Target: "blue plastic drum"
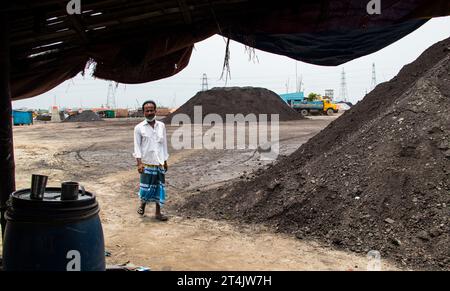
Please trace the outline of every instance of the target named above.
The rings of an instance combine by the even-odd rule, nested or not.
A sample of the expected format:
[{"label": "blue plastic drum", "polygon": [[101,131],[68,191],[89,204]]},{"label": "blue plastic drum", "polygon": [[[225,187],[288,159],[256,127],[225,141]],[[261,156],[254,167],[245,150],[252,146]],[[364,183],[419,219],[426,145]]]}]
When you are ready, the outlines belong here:
[{"label": "blue plastic drum", "polygon": [[99,216],[99,206],[93,193],[85,192],[80,195],[77,200],[61,200],[61,188],[46,188],[43,200],[36,200],[30,199],[30,189],[20,190],[13,193],[10,200],[11,204],[6,214],[7,222],[3,244],[3,270],[8,271],[105,271],[105,253],[103,232]]}]

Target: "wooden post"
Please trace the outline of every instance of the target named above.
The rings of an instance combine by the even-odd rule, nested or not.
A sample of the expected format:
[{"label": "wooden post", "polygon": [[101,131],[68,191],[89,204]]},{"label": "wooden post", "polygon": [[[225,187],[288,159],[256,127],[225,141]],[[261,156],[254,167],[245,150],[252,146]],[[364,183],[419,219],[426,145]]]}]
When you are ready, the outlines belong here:
[{"label": "wooden post", "polygon": [[5,217],[6,203],[10,195],[15,189],[15,169],[13,145],[12,118],[12,110],[10,86],[10,63],[9,22],[7,13],[0,13],[0,202],[2,239],[4,234],[6,223]]}]

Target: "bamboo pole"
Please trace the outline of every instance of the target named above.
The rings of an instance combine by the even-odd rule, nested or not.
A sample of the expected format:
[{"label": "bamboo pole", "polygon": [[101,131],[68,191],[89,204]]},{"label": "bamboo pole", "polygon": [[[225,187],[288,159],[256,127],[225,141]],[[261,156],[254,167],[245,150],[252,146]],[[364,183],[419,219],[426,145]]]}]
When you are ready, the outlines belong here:
[{"label": "bamboo pole", "polygon": [[6,203],[10,195],[15,189],[15,169],[13,145],[12,118],[12,110],[10,86],[10,60],[9,37],[9,21],[6,13],[0,13],[0,204],[1,218],[0,218],[2,233],[2,239],[4,234],[6,223],[5,215],[6,207]]}]

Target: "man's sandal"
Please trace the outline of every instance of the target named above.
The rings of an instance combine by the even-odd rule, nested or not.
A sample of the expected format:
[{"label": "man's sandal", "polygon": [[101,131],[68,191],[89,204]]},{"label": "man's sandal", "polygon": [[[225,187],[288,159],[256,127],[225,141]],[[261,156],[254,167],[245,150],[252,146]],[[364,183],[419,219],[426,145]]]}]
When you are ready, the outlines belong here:
[{"label": "man's sandal", "polygon": [[154,217],[158,220],[163,221],[167,221],[168,219],[168,217],[162,214],[158,215],[157,215]]},{"label": "man's sandal", "polygon": [[137,211],[138,214],[142,216],[144,215],[145,211],[145,206],[144,208],[141,204],[141,207],[140,205]]}]

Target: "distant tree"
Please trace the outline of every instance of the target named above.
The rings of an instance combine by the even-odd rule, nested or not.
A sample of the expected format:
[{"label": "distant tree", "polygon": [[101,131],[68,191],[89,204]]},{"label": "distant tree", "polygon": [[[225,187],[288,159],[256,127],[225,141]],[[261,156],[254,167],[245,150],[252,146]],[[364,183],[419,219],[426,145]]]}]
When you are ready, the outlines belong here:
[{"label": "distant tree", "polygon": [[314,101],[319,100],[321,99],[319,94],[311,92],[308,96],[307,99],[309,101]]}]

